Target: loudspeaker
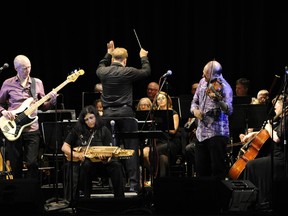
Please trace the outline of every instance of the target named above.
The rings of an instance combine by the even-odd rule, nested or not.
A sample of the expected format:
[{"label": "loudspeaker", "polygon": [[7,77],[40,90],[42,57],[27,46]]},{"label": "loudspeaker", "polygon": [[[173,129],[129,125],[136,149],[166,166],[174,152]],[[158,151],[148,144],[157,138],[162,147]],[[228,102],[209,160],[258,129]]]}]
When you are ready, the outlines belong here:
[{"label": "loudspeaker", "polygon": [[258,191],[256,187],[248,180],[224,180],[222,181],[226,188],[227,189],[222,191],[226,194],[223,200],[223,210],[225,211],[238,212],[242,212],[254,209],[256,204]]},{"label": "loudspeaker", "polygon": [[44,203],[42,198],[40,182],[35,179],[14,179],[12,180],[0,180],[0,209],[7,213],[40,213],[43,209],[43,205]]},{"label": "loudspeaker", "polygon": [[219,213],[222,208],[222,202],[220,190],[223,186],[220,180],[217,180],[213,178],[190,178],[168,177],[160,177],[154,180],[154,200],[155,210],[157,214],[161,214],[166,215],[175,214],[179,215],[184,214],[190,215],[193,213]]}]

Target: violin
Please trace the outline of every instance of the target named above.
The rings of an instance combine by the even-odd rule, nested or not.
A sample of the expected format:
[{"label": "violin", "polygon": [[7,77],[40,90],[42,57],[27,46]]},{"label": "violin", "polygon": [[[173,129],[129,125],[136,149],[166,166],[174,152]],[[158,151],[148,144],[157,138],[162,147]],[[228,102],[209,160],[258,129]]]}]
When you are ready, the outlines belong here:
[{"label": "violin", "polygon": [[217,79],[213,80],[213,81],[209,83],[208,87],[206,89],[206,93],[211,99],[221,101],[223,99],[222,92],[223,89],[221,80]]}]

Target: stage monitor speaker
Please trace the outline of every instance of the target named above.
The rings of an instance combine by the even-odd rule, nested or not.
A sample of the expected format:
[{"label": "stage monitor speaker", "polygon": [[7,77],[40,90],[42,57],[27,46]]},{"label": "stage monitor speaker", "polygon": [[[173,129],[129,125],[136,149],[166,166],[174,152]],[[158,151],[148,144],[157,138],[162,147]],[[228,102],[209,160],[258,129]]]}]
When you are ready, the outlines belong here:
[{"label": "stage monitor speaker", "polygon": [[244,212],[255,209],[258,190],[257,189],[249,180],[222,180],[223,184],[226,188],[227,189],[222,191],[227,195],[223,196],[223,209],[224,211],[235,212]]},{"label": "stage monitor speaker", "polygon": [[42,196],[40,182],[35,179],[15,179],[13,180],[0,180],[0,207],[1,211],[6,212],[5,214],[10,213],[38,213],[42,212],[43,208],[43,204],[44,204]]},{"label": "stage monitor speaker", "polygon": [[155,179],[154,184],[154,202],[155,210],[156,214],[171,215],[191,215],[194,213],[219,213],[222,209],[220,196],[223,195],[218,191],[221,187],[221,181],[213,178],[190,178],[168,177],[160,177]]}]

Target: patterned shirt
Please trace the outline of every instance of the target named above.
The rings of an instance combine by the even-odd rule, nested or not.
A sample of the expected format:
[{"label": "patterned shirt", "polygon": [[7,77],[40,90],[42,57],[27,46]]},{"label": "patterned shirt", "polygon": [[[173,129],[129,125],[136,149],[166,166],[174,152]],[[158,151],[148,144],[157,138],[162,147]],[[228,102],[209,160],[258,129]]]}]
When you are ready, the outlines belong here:
[{"label": "patterned shirt", "polygon": [[222,102],[224,102],[228,109],[224,110],[220,109],[220,102],[216,101],[212,99],[207,95],[206,91],[208,84],[204,78],[200,79],[199,85],[196,91],[191,104],[191,112],[193,113],[194,110],[197,109],[201,110],[203,117],[202,121],[198,121],[198,126],[196,131],[196,135],[197,139],[201,142],[212,137],[217,136],[223,136],[230,137],[229,124],[229,115],[231,115],[233,111],[232,101],[233,99],[233,91],[231,87],[228,82],[224,79],[221,74],[218,78],[222,84],[221,94],[223,97]]}]

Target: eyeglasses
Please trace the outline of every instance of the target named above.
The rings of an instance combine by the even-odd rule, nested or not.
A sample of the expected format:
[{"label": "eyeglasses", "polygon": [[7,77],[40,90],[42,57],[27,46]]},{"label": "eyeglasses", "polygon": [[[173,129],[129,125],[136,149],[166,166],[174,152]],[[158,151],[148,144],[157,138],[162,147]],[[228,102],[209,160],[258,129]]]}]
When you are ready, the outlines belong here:
[{"label": "eyeglasses", "polygon": [[147,88],[147,91],[157,91],[158,89]]}]

